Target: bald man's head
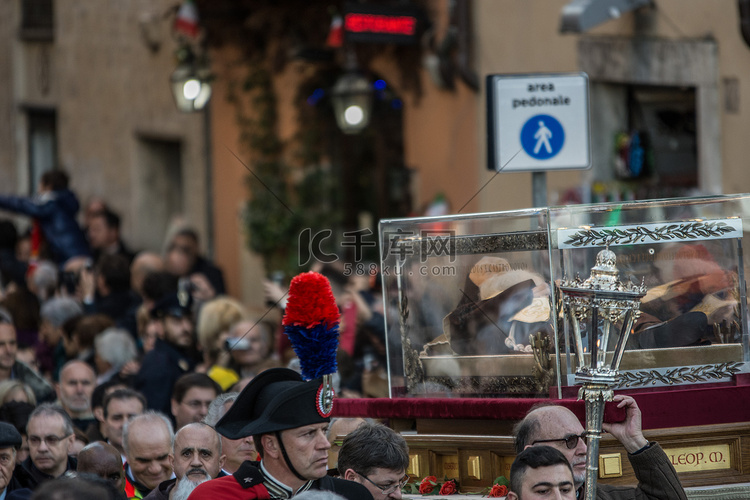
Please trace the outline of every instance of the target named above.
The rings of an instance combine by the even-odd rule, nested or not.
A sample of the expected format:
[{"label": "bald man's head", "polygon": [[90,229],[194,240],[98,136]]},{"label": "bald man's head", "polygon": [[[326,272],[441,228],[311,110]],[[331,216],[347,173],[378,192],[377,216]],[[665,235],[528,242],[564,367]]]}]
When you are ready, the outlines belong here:
[{"label": "bald man's head", "polygon": [[96,475],[108,481],[112,484],[119,490],[123,490],[124,486],[124,475],[121,454],[111,445],[101,441],[96,441],[84,447],[78,454],[78,462],[77,471]]},{"label": "bald man's head", "polygon": [[66,363],[60,371],[60,381],[56,385],[57,395],[61,405],[72,418],[81,418],[88,417],[91,412],[91,400],[96,380],[96,375],[93,369],[88,363],[78,360],[74,360]]},{"label": "bald man's head", "polygon": [[573,469],[574,478],[578,486],[585,481],[585,470],[587,446],[585,439],[580,438],[584,433],[584,428],[574,413],[565,407],[553,405],[547,405],[532,409],[520,423],[514,428],[515,448],[518,455],[526,448],[539,444],[555,447],[565,455]]}]

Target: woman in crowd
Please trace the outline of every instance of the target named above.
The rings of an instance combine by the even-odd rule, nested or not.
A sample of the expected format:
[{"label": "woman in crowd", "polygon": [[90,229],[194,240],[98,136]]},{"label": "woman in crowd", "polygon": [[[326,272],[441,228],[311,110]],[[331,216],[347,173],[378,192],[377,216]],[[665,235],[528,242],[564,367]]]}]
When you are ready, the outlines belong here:
[{"label": "woman in crowd", "polygon": [[204,371],[226,391],[240,379],[237,372],[229,368],[230,358],[227,342],[230,325],[247,318],[248,314],[244,306],[237,301],[229,297],[221,296],[204,304],[200,311],[196,327],[198,338],[203,354],[203,362],[200,369]]}]

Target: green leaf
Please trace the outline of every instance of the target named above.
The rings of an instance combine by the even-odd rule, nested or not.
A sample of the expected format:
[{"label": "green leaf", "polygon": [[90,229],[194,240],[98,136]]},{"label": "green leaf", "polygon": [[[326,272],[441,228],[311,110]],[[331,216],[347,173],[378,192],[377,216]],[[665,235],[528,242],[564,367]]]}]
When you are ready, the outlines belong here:
[{"label": "green leaf", "polygon": [[402,493],[407,494],[413,494],[411,495],[419,494],[419,484],[415,483],[407,483],[402,489]]},{"label": "green leaf", "polygon": [[502,485],[509,487],[510,483],[508,479],[504,476],[499,476],[494,480],[493,485],[495,484]]}]

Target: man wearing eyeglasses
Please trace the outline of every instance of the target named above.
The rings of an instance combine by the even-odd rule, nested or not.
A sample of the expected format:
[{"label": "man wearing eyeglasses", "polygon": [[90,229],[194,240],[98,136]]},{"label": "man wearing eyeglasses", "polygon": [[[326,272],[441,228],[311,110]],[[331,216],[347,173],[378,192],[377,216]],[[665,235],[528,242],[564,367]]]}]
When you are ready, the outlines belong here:
[{"label": "man wearing eyeglasses", "polygon": [[222,392],[220,386],[205,373],[190,373],[180,377],[175,384],[172,392],[171,405],[171,411],[175,421],[175,428],[179,429],[190,423],[200,422],[208,413],[209,404]]},{"label": "man wearing eyeglasses", "polygon": [[[617,487],[601,484],[597,484],[597,498],[605,500],[641,499],[656,500],[687,500],[686,495],[677,476],[675,469],[658,443],[648,441],[642,433],[641,412],[633,398],[625,395],[615,395],[614,400],[617,407],[626,409],[626,417],[623,422],[611,423],[603,423],[603,430],[611,434],[619,440],[628,453],[628,457],[639,483],[637,487]],[[516,453],[520,453],[526,448],[537,445],[547,445],[558,449],[566,456],[572,468],[576,487],[580,496],[586,473],[586,457],[587,449],[585,433],[581,423],[572,411],[562,406],[548,405],[531,409],[521,422],[514,428],[515,445]]]},{"label": "man wearing eyeglasses", "polygon": [[28,442],[30,455],[16,470],[19,480],[24,487],[34,489],[43,482],[60,477],[68,470],[76,471],[76,460],[68,455],[69,448],[74,439],[73,426],[71,419],[61,407],[50,404],[42,404],[31,413],[27,426]]},{"label": "man wearing eyeglasses", "polygon": [[401,489],[408,479],[406,473],[409,463],[408,447],[405,440],[400,434],[381,424],[363,423],[345,437],[338,458],[338,469],[341,477],[364,485],[370,492],[375,500],[401,499]]}]

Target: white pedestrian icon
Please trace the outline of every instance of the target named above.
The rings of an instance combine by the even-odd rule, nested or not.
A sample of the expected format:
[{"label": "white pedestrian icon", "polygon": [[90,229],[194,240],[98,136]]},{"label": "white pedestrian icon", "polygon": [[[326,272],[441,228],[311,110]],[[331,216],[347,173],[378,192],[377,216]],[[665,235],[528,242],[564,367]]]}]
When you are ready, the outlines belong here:
[{"label": "white pedestrian icon", "polygon": [[534,154],[538,154],[543,144],[548,154],[552,154],[552,149],[551,145],[549,141],[553,134],[545,125],[543,120],[538,120],[539,127],[537,131],[534,135],[534,137],[537,141],[534,150]]}]

